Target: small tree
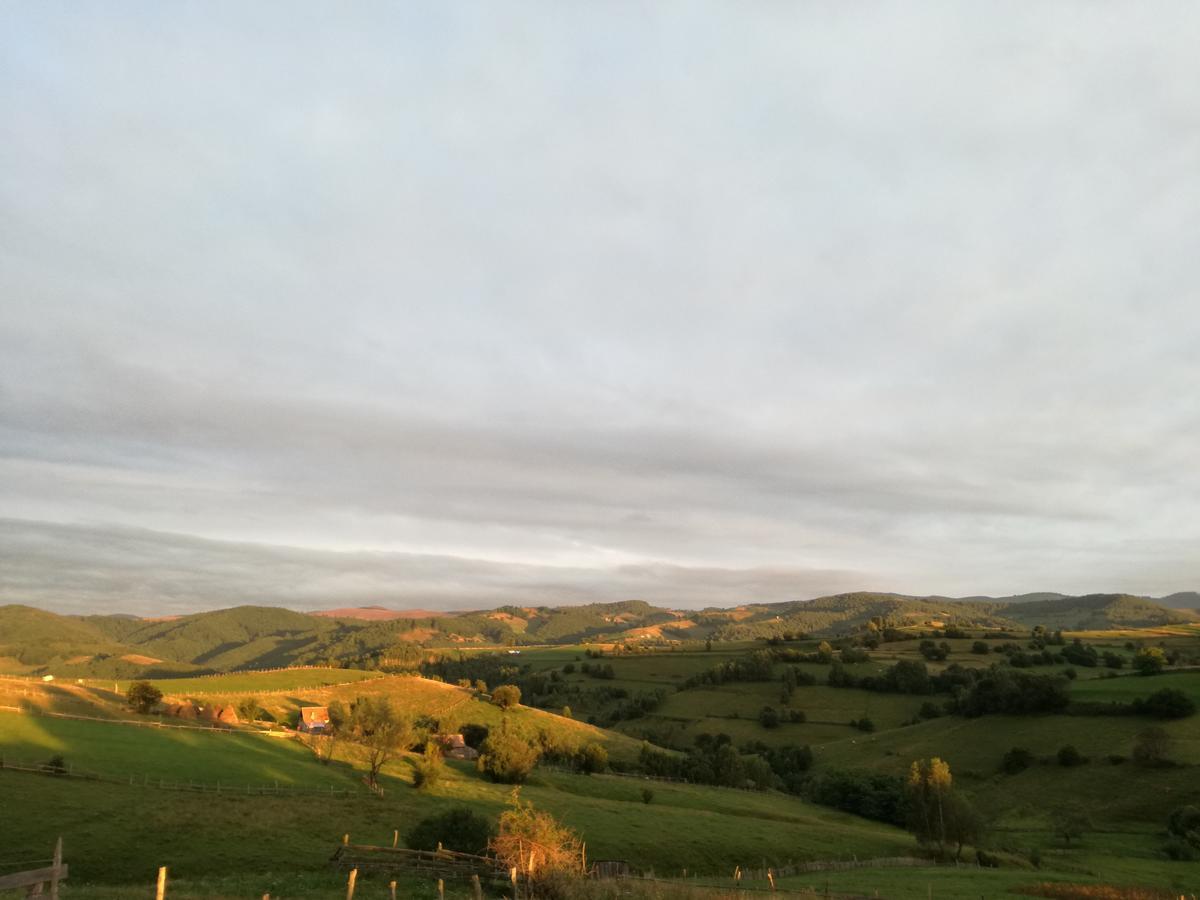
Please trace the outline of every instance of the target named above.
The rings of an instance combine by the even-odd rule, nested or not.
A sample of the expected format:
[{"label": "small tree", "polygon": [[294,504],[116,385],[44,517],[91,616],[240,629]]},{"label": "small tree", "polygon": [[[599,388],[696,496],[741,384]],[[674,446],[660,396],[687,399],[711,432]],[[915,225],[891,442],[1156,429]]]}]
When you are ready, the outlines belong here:
[{"label": "small tree", "polygon": [[481,724],[469,723],[463,725],[460,730],[466,745],[475,749],[479,749],[489,735],[489,730],[488,726]]},{"label": "small tree", "polygon": [[521,697],[521,691],[517,686],[509,684],[497,687],[492,693],[492,701],[503,709],[508,709],[519,704]]},{"label": "small tree", "polygon": [[759,716],[759,723],[765,728],[771,729],[779,727],[780,723],[780,717],[778,711],[769,706],[764,706],[761,710]]},{"label": "small tree", "polygon": [[387,697],[366,696],[358,699],[352,706],[348,723],[349,730],[354,739],[364,747],[368,769],[368,783],[377,786],[379,773],[384,765],[406,750],[413,741],[416,731],[411,720],[398,714],[393,710]]},{"label": "small tree", "polygon": [[1167,664],[1166,653],[1159,647],[1143,647],[1136,652],[1133,662],[1133,668],[1141,675],[1153,675],[1161,673]]},{"label": "small tree", "polygon": [[254,696],[248,696],[239,701],[236,708],[239,718],[243,721],[248,722],[252,722],[258,719],[260,707],[258,698]]},{"label": "small tree", "polygon": [[532,771],[539,759],[539,749],[535,744],[510,733],[505,729],[498,733],[492,733],[483,744],[477,767],[493,781],[503,783],[522,783]]},{"label": "small tree", "polygon": [[1087,814],[1083,809],[1073,806],[1059,807],[1052,815],[1052,830],[1055,835],[1062,838],[1065,844],[1069,846],[1072,840],[1080,838],[1093,827]]},{"label": "small tree", "polygon": [[456,807],[420,821],[405,837],[408,848],[418,850],[436,850],[439,845],[449,850],[473,854],[484,854],[496,833],[495,828],[489,820],[464,807]]},{"label": "small tree", "polygon": [[126,696],[129,707],[134,711],[141,714],[147,714],[161,701],[163,694],[151,683],[143,680],[132,683],[127,692]]},{"label": "small tree", "polygon": [[1168,764],[1168,759],[1172,745],[1171,738],[1165,730],[1157,725],[1140,732],[1136,737],[1132,753],[1132,758],[1137,764],[1148,767],[1160,767]]},{"label": "small tree", "polygon": [[654,791],[648,787],[641,790],[641,797],[644,804],[650,804],[654,797]]}]

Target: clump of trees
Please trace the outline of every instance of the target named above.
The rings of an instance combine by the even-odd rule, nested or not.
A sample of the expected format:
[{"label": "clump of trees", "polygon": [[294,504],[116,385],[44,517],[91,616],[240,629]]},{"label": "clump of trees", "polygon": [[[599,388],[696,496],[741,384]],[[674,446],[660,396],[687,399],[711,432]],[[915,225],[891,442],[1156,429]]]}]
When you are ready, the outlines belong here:
[{"label": "clump of trees", "polygon": [[502,709],[506,710],[519,704],[522,696],[520,688],[515,685],[509,684],[498,686],[493,690],[491,695],[492,701]]},{"label": "clump of trees", "polygon": [[959,859],[964,845],[978,842],[984,833],[984,820],[968,801],[953,789],[953,779],[948,763],[936,757],[930,759],[913,761],[906,784],[909,807],[908,825],[920,844],[936,848],[939,856],[945,857],[953,845],[955,861]]}]

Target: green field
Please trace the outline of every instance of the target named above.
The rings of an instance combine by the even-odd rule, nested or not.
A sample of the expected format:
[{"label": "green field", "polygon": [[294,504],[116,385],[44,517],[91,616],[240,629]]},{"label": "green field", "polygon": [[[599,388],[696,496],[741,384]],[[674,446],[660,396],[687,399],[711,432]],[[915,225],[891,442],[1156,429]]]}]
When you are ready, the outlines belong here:
[{"label": "green field", "polygon": [[[213,676],[182,678],[154,679],[153,683],[166,694],[177,696],[197,694],[221,694],[254,693],[309,689],[381,677],[379,672],[352,669],[332,668],[295,668],[269,672],[239,672]],[[129,682],[119,683],[121,689],[127,688]]]}]

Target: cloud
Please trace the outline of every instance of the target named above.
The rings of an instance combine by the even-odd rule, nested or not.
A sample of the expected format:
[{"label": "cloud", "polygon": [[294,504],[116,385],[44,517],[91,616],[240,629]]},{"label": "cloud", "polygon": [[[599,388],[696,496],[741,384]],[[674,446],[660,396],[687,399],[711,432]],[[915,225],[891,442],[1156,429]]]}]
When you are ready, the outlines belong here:
[{"label": "cloud", "polygon": [[[0,108],[10,135],[0,153],[0,510],[30,527],[151,533],[346,561],[364,552],[549,570],[568,597],[670,586],[735,603],[768,571],[807,595],[849,586],[842,572],[889,590],[949,593],[1193,589],[1200,574],[1200,486],[1196,302],[1200,132],[1193,60],[1200,15],[1185,3],[1145,12],[1068,3],[989,16],[948,5],[879,4],[868,10],[705,4],[505,9],[482,3],[363,6],[333,18],[319,4],[167,10],[148,3],[101,15],[45,4],[20,11],[0,41]],[[216,598],[247,592],[293,601],[237,567],[198,582]],[[104,571],[141,570],[115,543]],[[694,572],[755,573],[700,584]],[[92,601],[120,604],[116,582]]]}]

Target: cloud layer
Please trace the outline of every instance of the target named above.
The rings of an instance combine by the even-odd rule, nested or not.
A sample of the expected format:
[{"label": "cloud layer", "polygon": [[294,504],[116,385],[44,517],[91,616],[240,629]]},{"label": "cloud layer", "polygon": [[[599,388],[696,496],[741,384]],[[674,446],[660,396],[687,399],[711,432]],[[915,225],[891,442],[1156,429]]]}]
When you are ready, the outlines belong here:
[{"label": "cloud layer", "polygon": [[1194,57],[1200,14],[1188,3],[1146,10],[1065,3],[986,16],[956,5],[877,4],[868,9],[713,4],[539,5],[517,11],[487,4],[429,3],[330,12],[319,4],[183,7],[131,4],[117,14],[42,3],[14,12],[0,42],[0,269],[0,599],[140,612],[243,601],[333,606],[355,598],[463,607],[526,595],[552,603],[634,595],[691,605],[803,596],[852,587],[943,593],[1116,590],[1160,594],[1200,584],[1200,406],[1200,258],[1200,114]]}]

